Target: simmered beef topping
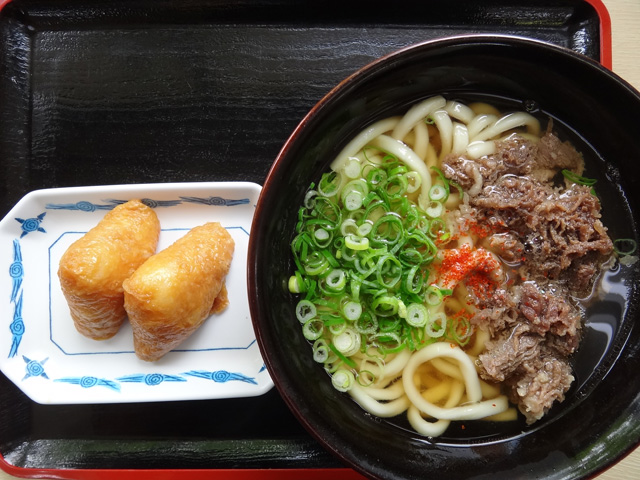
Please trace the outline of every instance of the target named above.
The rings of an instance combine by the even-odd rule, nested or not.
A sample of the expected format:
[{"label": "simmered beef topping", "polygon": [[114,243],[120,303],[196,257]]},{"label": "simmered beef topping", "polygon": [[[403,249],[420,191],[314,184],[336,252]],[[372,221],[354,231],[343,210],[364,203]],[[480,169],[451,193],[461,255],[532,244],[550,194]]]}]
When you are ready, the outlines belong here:
[{"label": "simmered beef topping", "polygon": [[517,404],[529,423],[535,422],[557,401],[562,401],[573,380],[568,358],[579,346],[582,314],[570,297],[588,291],[604,260],[612,253],[613,245],[600,219],[600,203],[589,187],[567,182],[561,186],[555,186],[551,181],[561,169],[568,169],[581,176],[584,168],[582,156],[568,143],[548,131],[539,142],[534,142],[515,135],[502,142],[497,142],[495,154],[475,160],[452,155],[445,159],[443,170],[446,176],[463,187],[468,195],[466,212],[460,223],[477,225],[475,233],[481,232],[483,246],[497,255],[517,273],[509,276],[509,281],[486,298],[475,299],[479,309],[472,320],[473,324],[490,333],[491,339],[478,360],[483,379],[508,384],[510,398]]}]

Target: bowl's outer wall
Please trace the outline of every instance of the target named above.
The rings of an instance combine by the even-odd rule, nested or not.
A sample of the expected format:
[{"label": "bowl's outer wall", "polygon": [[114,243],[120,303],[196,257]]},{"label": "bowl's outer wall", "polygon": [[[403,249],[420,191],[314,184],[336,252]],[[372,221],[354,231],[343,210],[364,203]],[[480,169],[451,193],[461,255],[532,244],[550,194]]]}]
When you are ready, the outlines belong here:
[{"label": "bowl's outer wall", "polygon": [[[613,182],[601,189],[604,215],[625,217],[611,233],[614,238],[636,237],[636,219],[630,215],[631,207],[638,211],[640,167],[640,98],[634,89],[590,60],[568,51],[524,40],[493,37],[443,40],[407,49],[373,64],[346,80],[313,109],[284,146],[265,183],[252,230],[249,265],[249,283],[252,316],[263,357],[283,398],[309,431],[329,449],[362,473],[378,478],[417,478],[435,471],[444,478],[577,478],[594,473],[639,442],[640,434],[640,354],[640,329],[632,322],[636,310],[632,308],[607,360],[589,390],[578,392],[559,413],[526,433],[496,440],[466,442],[433,443],[364,413],[356,404],[334,390],[322,377],[322,368],[314,363],[293,312],[296,301],[286,290],[286,281],[293,270],[289,245],[302,201],[311,181],[316,181],[348,139],[372,121],[402,111],[419,99],[440,93],[448,98],[474,99],[477,94],[515,100],[514,106],[522,109],[521,101],[534,100],[542,111],[577,131],[594,150],[584,153],[590,163]],[[609,368],[626,343],[624,351],[610,370]],[[633,304],[637,303],[636,292],[632,292]]]}]

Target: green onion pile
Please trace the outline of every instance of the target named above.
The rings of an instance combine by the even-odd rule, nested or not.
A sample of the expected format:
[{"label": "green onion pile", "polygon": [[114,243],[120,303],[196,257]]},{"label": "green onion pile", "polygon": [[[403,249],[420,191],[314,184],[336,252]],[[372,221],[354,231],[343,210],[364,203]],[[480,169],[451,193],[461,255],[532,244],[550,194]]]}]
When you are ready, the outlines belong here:
[{"label": "green onion pile", "polygon": [[435,180],[429,190],[429,204],[424,211],[410,198],[416,198],[423,179],[392,155],[375,149],[376,161],[365,159],[354,172],[353,165],[341,172],[332,171],[323,175],[317,186],[312,184],[299,211],[296,233],[291,245],[297,271],[289,278],[289,291],[304,296],[297,304],[296,313],[306,339],[313,343],[313,356],[333,377],[333,385],[340,390],[348,390],[354,378],[359,381],[356,361],[352,357],[372,351],[382,356],[406,349],[414,351],[431,343],[445,339],[456,340],[457,336],[451,333],[444,312],[433,313],[446,295],[452,292],[429,284],[429,267],[437,256],[439,246],[450,240],[450,234],[442,217],[450,190],[449,182],[438,169],[433,168]]}]

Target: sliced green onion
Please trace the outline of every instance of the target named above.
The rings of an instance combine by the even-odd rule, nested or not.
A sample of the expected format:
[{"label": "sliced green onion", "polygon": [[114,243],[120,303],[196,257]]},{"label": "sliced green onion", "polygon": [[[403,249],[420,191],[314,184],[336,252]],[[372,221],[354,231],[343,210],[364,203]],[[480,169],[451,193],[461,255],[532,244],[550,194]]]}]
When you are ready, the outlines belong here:
[{"label": "sliced green onion", "polygon": [[306,194],[304,198],[303,204],[305,208],[309,209],[313,209],[315,205],[315,198],[318,194],[318,192],[314,190],[309,190]]},{"label": "sliced green onion", "polygon": [[332,234],[323,228],[317,228],[313,233],[313,237],[317,246],[320,248],[324,248],[328,246],[331,242],[333,238]]},{"label": "sliced green onion", "polygon": [[353,374],[350,370],[343,369],[339,369],[333,373],[332,378],[332,384],[335,389],[341,392],[346,392],[350,390],[355,382],[355,378]]},{"label": "sliced green onion", "polygon": [[434,338],[438,338],[442,337],[447,329],[447,320],[446,315],[442,312],[438,312],[434,314],[429,316],[425,325],[425,333],[430,337]]},{"label": "sliced green onion", "polygon": [[296,271],[294,275],[289,278],[288,286],[290,293],[301,293],[306,291],[307,287],[303,278],[299,271]]},{"label": "sliced green onion", "polygon": [[304,323],[302,331],[305,338],[310,341],[316,340],[322,336],[324,329],[324,323],[320,319],[316,318],[312,318],[305,323]]},{"label": "sliced green onion", "polygon": [[371,233],[373,243],[377,245],[388,244],[396,244],[402,237],[403,228],[401,219],[397,216],[392,214],[387,214],[375,221]]},{"label": "sliced green onion", "polygon": [[415,327],[423,327],[426,325],[428,318],[428,310],[424,305],[416,303],[411,303],[407,308],[407,314],[406,321],[410,326]]},{"label": "sliced green onion", "polygon": [[362,207],[364,198],[363,194],[357,191],[353,191],[345,196],[344,203],[345,207],[348,211],[352,211],[357,210]]},{"label": "sliced green onion", "polygon": [[624,238],[622,239],[617,239],[613,241],[614,252],[620,256],[626,256],[635,254],[637,250],[637,243],[634,239],[628,238]]},{"label": "sliced green onion", "polygon": [[339,352],[348,357],[353,355],[359,351],[361,343],[361,336],[354,330],[350,328],[346,328],[342,333],[333,336],[333,344]]},{"label": "sliced green onion", "polygon": [[[441,201],[444,202],[447,200],[450,194],[450,186],[452,183],[444,174],[439,168],[434,166],[430,168],[438,175],[439,179],[442,184],[442,188],[445,190],[445,194]],[[461,196],[463,191],[458,187]]]},{"label": "sliced green onion", "polygon": [[450,329],[450,336],[453,341],[461,346],[465,346],[469,342],[472,335],[474,331],[469,320],[463,317],[455,318],[449,323]]},{"label": "sliced green onion", "polygon": [[[414,265],[407,273],[404,283],[404,287],[406,291],[410,293],[415,295],[419,294],[422,288],[424,282],[424,278],[422,273],[418,265]],[[417,255],[421,255],[419,252],[415,251]]]},{"label": "sliced green onion", "polygon": [[347,301],[342,308],[343,313],[345,317],[348,321],[355,321],[359,319],[362,313],[362,307],[361,303],[354,301]]},{"label": "sliced green onion", "polygon": [[329,332],[333,335],[339,335],[345,331],[348,326],[346,322],[344,320],[340,323],[336,323],[329,326]]},{"label": "sliced green onion", "polygon": [[344,172],[348,178],[356,179],[360,176],[361,169],[360,160],[355,157],[350,157],[344,169]]},{"label": "sliced green onion", "polygon": [[318,363],[326,363],[329,359],[329,355],[330,351],[329,347],[326,342],[322,339],[317,339],[312,348],[313,352],[313,359]]},{"label": "sliced green onion", "polygon": [[372,385],[376,380],[376,376],[369,370],[360,370],[356,379],[359,385],[366,387]]},{"label": "sliced green onion", "polygon": [[430,200],[434,201],[443,202],[446,198],[448,194],[448,193],[444,187],[440,185],[433,185],[429,191],[429,196]]},{"label": "sliced green onion", "polygon": [[356,366],[355,362],[351,359],[346,356],[338,350],[334,344],[330,343],[329,344],[329,348],[338,358],[340,360],[345,364],[352,368],[355,368]]},{"label": "sliced green onion", "polygon": [[393,353],[403,348],[403,343],[399,336],[393,332],[389,332],[387,333],[382,333],[376,334],[372,336],[372,343],[378,346],[380,350],[386,353]]},{"label": "sliced green onion", "polygon": [[326,284],[327,288],[336,292],[344,291],[346,287],[347,281],[347,277],[343,269],[333,269],[326,278]]},{"label": "sliced green onion", "polygon": [[399,300],[398,311],[398,316],[401,318],[405,318],[406,320],[407,314],[407,307],[403,301],[401,300]]},{"label": "sliced green onion", "polygon": [[399,282],[402,277],[402,266],[400,261],[396,257],[389,254],[381,256],[376,265],[376,278],[381,285],[389,289],[394,288],[397,283]]},{"label": "sliced green onion", "polygon": [[299,301],[296,307],[296,316],[300,323],[305,323],[316,316],[317,312],[316,306],[311,301],[303,299]]},{"label": "sliced green onion", "polygon": [[332,171],[323,175],[320,181],[317,189],[319,194],[325,197],[330,197],[335,195],[339,192],[341,183],[342,181],[342,177],[340,173]]},{"label": "sliced green onion", "polygon": [[366,250],[369,246],[369,239],[365,237],[361,237],[356,235],[348,234],[345,238],[345,243],[346,247],[355,250]]},{"label": "sliced green onion", "polygon": [[367,174],[366,177],[369,186],[374,188],[383,183],[386,182],[387,176],[387,172],[380,168],[371,169]]},{"label": "sliced green onion", "polygon": [[340,227],[340,231],[343,236],[347,236],[349,234],[356,234],[358,230],[358,226],[355,220],[350,218],[344,219]]},{"label": "sliced green onion", "polygon": [[425,210],[425,212],[428,216],[432,218],[436,218],[441,216],[443,211],[443,205],[441,202],[433,200]]},{"label": "sliced green onion", "polygon": [[[291,242],[295,270],[289,278],[289,292],[302,295],[304,301],[296,311],[305,338],[314,344],[314,359],[322,364],[327,372],[333,373],[339,386],[344,387],[350,382],[341,377],[348,368],[357,368],[351,356],[358,352],[366,353],[373,349],[379,366],[384,369],[384,356],[407,348],[414,351],[432,342],[455,337],[458,342],[468,342],[466,326],[455,319],[448,320],[443,313],[431,315],[432,307],[439,305],[451,291],[425,285],[430,274],[429,265],[434,261],[443,238],[450,233],[443,218],[445,202],[449,193],[450,183],[439,169],[433,169],[439,177],[428,190],[430,204],[426,212],[417,204],[414,195],[406,195],[418,191],[431,180],[411,171],[394,156],[381,150],[364,147],[364,161],[354,157],[345,164],[348,169],[323,175],[317,187],[312,185],[305,198],[304,206],[298,210],[295,238]],[[366,371],[366,360],[360,372],[350,372],[360,383],[369,384],[377,378]]]},{"label": "sliced green onion", "polygon": [[354,323],[354,327],[358,333],[368,335],[377,332],[378,328],[378,321],[376,315],[372,312],[365,310],[358,319]]},{"label": "sliced green onion", "polygon": [[598,180],[594,179],[581,176],[567,169],[560,170],[564,177],[568,180],[572,182],[580,185],[591,186],[595,185]]},{"label": "sliced green onion", "polygon": [[413,193],[419,190],[422,184],[422,178],[418,172],[410,171],[405,174],[405,178],[407,179],[407,193]]},{"label": "sliced green onion", "polygon": [[408,186],[408,180],[404,174],[397,174],[388,178],[385,187],[386,193],[391,197],[399,197],[405,194],[407,190]]},{"label": "sliced green onion", "polygon": [[373,300],[372,304],[372,308],[374,312],[377,316],[387,317],[391,316],[396,315],[398,311],[399,301],[396,297],[387,295],[382,295]]},{"label": "sliced green onion", "polygon": [[327,258],[320,252],[313,252],[307,256],[304,262],[304,268],[305,272],[309,275],[316,276],[320,275],[328,271],[330,267],[330,264]]},{"label": "sliced green onion", "polygon": [[444,296],[452,294],[452,290],[446,289],[442,289],[434,285],[430,285],[427,289],[425,293],[425,301],[428,305],[432,306],[436,306],[440,304]]},{"label": "sliced green onion", "polygon": [[369,222],[364,222],[362,225],[358,226],[357,233],[358,235],[362,237],[366,237],[371,231],[373,227],[373,224]]}]

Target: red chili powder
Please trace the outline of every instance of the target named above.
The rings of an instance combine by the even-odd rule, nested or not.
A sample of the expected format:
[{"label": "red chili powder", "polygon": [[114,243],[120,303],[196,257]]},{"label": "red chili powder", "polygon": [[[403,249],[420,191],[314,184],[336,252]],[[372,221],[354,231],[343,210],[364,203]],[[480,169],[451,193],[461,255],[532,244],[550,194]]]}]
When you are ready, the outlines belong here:
[{"label": "red chili powder", "polygon": [[457,249],[444,250],[444,257],[439,269],[439,275],[442,285],[451,286],[455,286],[463,280],[465,280],[465,285],[475,294],[477,298],[487,298],[497,287],[495,280],[491,278],[493,272],[500,268],[500,263],[489,252],[481,248],[473,249],[470,245],[466,244]]}]

